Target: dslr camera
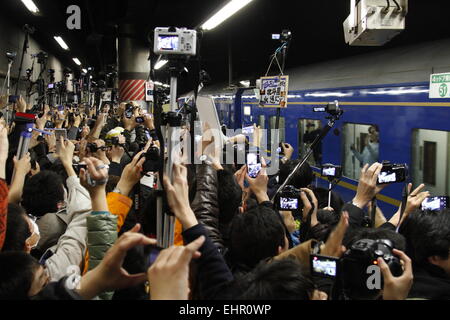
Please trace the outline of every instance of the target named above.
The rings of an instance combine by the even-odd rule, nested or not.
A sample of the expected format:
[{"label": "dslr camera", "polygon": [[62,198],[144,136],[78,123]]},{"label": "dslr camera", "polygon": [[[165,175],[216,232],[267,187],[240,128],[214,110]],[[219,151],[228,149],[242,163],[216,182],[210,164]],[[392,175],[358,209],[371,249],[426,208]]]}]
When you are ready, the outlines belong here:
[{"label": "dslr camera", "polygon": [[277,209],[283,211],[300,211],[303,206],[303,202],[300,198],[300,190],[291,185],[287,185],[280,193],[279,195],[279,199],[277,203]]},{"label": "dslr camera", "polygon": [[346,296],[352,299],[375,299],[379,293],[379,290],[367,288],[367,280],[369,276],[368,271],[369,266],[378,265],[377,259],[381,257],[387,264],[393,276],[397,277],[401,275],[403,271],[400,259],[393,255],[393,245],[390,240],[382,239],[375,240],[367,239],[363,239],[354,243],[349,250],[347,250],[341,259],[340,270],[342,270],[342,279],[343,291]]},{"label": "dslr camera", "polygon": [[159,171],[161,167],[160,154],[160,150],[156,146],[152,145],[145,154],[143,154],[140,158],[145,157],[146,159],[143,165],[143,173],[145,174],[149,172],[157,172]]},{"label": "dslr camera", "polygon": [[197,47],[197,31],[193,30],[189,30],[185,28],[179,28],[171,27],[169,28],[159,27],[155,29],[154,36],[154,53],[158,55],[180,55],[195,56]]},{"label": "dslr camera", "polygon": [[408,175],[408,168],[407,164],[392,164],[388,161],[384,161],[382,169],[378,177],[377,184],[389,184],[403,182],[407,179]]},{"label": "dslr camera", "polygon": [[324,176],[328,178],[334,178],[332,179],[341,178],[342,176],[342,167],[340,166],[335,165],[331,164],[324,164],[321,169],[321,173],[323,177]]},{"label": "dslr camera", "polygon": [[119,137],[113,137],[109,139],[105,139],[105,143],[107,147],[109,147],[116,146],[116,147],[121,145],[119,139]]}]

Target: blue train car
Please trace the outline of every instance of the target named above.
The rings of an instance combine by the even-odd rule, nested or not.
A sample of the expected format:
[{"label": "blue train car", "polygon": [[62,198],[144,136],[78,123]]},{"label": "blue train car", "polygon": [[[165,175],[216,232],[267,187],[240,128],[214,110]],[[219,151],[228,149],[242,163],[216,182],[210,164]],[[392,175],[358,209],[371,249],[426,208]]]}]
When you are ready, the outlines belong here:
[{"label": "blue train car", "polygon": [[[338,100],[345,113],[335,126],[335,130],[330,132],[324,140],[322,148],[322,163],[331,163],[344,166],[344,176],[336,190],[347,200],[351,200],[355,193],[361,164],[356,160],[348,148],[352,141],[358,142],[359,138],[347,133],[360,129],[355,127],[366,127],[377,124],[380,132],[380,140],[379,161],[387,160],[393,163],[406,163],[410,170],[411,182],[417,185],[423,181],[423,175],[418,177],[419,166],[424,167],[424,146],[417,140],[420,132],[432,130],[434,134],[444,133],[447,139],[431,141],[435,146],[434,164],[427,162],[427,166],[432,166],[433,176],[427,184],[427,189],[436,194],[448,194],[448,168],[450,137],[450,99],[439,101],[431,101],[428,97],[429,83],[404,83],[395,84],[293,91],[289,92],[288,108],[281,110],[281,138],[292,145],[296,151],[294,156],[299,157],[304,153],[306,147],[301,138],[305,130],[305,121],[314,120],[324,125],[326,124],[325,114],[313,112],[313,107],[327,104],[331,101]],[[253,90],[240,90],[236,95],[216,96],[216,103],[221,121],[229,127],[237,129],[255,123],[266,129],[274,128],[276,110],[271,108],[260,108]],[[378,197],[378,204],[388,218],[395,212],[400,203],[403,184],[394,184],[386,187]],[[317,185],[326,187],[328,182],[320,176],[318,167],[316,165]],[[443,151],[445,158],[437,157]],[[433,133],[425,142],[433,139]],[[416,148],[419,154],[414,155]]]}]

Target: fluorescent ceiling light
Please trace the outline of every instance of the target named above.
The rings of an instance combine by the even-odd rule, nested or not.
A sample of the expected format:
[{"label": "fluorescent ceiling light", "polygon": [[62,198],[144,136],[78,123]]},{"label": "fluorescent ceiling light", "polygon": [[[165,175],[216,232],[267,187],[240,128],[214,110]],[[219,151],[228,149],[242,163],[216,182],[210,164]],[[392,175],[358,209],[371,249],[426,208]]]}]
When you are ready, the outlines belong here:
[{"label": "fluorescent ceiling light", "polygon": [[32,0],[21,0],[25,6],[26,6],[28,10],[34,14],[39,13],[39,9],[38,8]]},{"label": "fluorescent ceiling light", "polygon": [[81,66],[82,64],[78,58],[73,58],[73,60],[77,65]]},{"label": "fluorescent ceiling light", "polygon": [[211,30],[213,29],[229,18],[252,1],[254,0],[232,0],[228,3],[208,20],[200,27],[204,30]]},{"label": "fluorescent ceiling light", "polygon": [[169,60],[161,60],[157,62],[154,68],[155,70],[159,70],[160,69],[169,62],[167,61]]},{"label": "fluorescent ceiling light", "polygon": [[57,36],[54,37],[54,38],[58,43],[64,50],[69,50],[69,47],[68,46],[62,38],[63,37]]},{"label": "fluorescent ceiling light", "polygon": [[245,81],[240,81],[240,84],[245,87],[249,87],[250,85],[250,81],[248,80],[243,80]]},{"label": "fluorescent ceiling light", "polygon": [[83,70],[82,68],[83,73],[87,74],[88,72],[88,70],[84,68]]}]

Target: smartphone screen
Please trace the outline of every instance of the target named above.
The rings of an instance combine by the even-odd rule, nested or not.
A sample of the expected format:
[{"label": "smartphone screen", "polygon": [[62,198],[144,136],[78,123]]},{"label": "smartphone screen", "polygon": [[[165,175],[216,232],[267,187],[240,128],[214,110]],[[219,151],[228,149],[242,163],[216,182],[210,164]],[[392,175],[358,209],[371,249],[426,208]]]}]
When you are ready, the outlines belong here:
[{"label": "smartphone screen", "polygon": [[398,167],[386,166],[388,167],[383,167],[378,177],[378,184],[388,184],[402,182],[406,180],[407,174],[407,169],[404,167]]},{"label": "smartphone screen", "polygon": [[247,156],[247,161],[248,175],[252,178],[256,178],[258,175],[262,167],[259,155],[254,153],[248,153]]},{"label": "smartphone screen", "polygon": [[421,209],[424,210],[437,211],[445,209],[449,207],[449,197],[447,196],[438,196],[434,197],[429,197],[425,199],[422,203],[422,205]]},{"label": "smartphone screen", "polygon": [[338,259],[331,257],[324,256],[318,255],[310,255],[311,263],[311,275],[328,278],[335,278],[337,274],[338,264]]}]

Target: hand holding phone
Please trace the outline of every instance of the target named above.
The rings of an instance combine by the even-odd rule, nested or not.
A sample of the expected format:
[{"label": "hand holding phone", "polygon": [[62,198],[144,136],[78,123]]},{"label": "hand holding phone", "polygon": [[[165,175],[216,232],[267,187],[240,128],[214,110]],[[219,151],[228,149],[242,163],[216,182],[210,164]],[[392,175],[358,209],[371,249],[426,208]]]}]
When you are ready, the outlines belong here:
[{"label": "hand holding phone", "polygon": [[255,153],[248,153],[247,156],[246,162],[248,170],[248,175],[252,178],[256,178],[261,170],[262,166],[259,155]]},{"label": "hand holding phone", "polygon": [[64,141],[67,140],[67,130],[65,129],[55,129],[56,147],[56,153],[59,154],[60,152],[60,143],[61,137]]}]

